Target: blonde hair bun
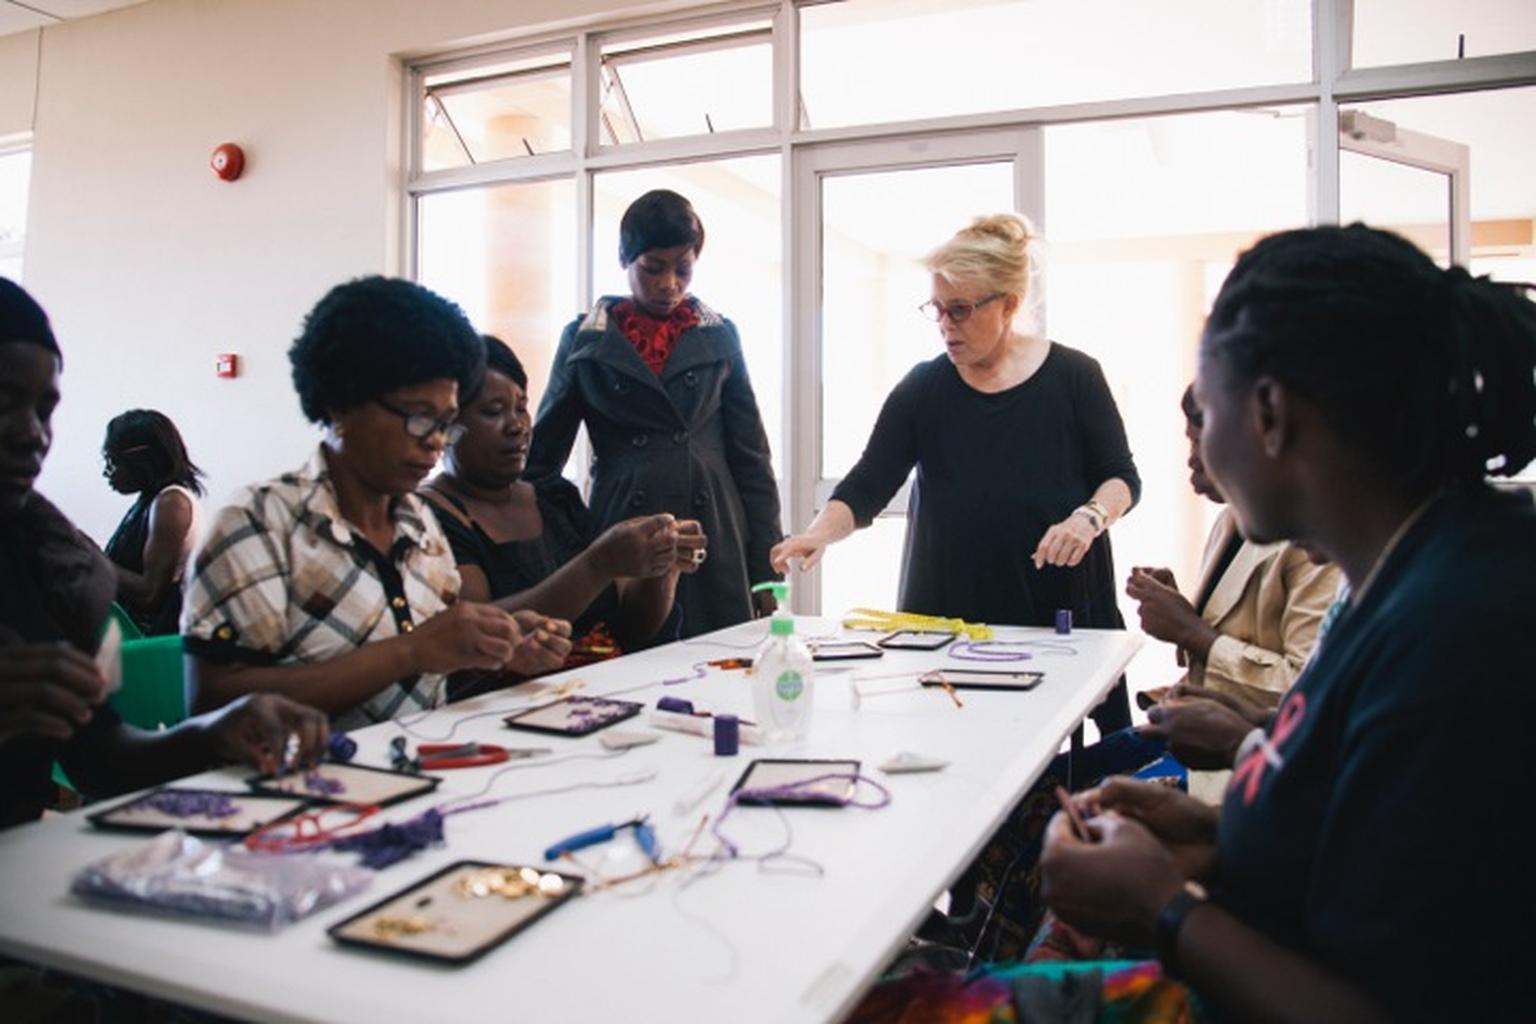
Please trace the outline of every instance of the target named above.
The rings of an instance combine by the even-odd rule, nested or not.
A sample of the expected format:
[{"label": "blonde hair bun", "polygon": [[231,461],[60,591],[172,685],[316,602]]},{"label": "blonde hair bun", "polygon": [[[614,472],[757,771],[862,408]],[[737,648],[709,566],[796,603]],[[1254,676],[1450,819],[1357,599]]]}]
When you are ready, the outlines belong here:
[{"label": "blonde hair bun", "polygon": [[926,256],[923,261],[925,268],[953,283],[979,283],[996,292],[1026,298],[1034,266],[1031,247],[1038,238],[1027,219],[1015,213],[1000,213],[975,217],[972,222]]},{"label": "blonde hair bun", "polygon": [[958,232],[956,237],[968,237],[980,239],[994,238],[1012,247],[1025,248],[1036,236],[1027,220],[1018,214],[1010,213],[1000,213],[975,217],[970,225]]}]

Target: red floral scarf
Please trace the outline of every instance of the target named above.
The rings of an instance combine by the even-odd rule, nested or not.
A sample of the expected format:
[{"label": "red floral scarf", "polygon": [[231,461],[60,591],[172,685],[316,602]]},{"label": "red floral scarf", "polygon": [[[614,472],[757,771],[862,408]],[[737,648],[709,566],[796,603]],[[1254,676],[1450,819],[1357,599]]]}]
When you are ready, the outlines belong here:
[{"label": "red floral scarf", "polygon": [[659,377],[672,353],[678,339],[683,333],[701,322],[699,313],[692,302],[685,300],[677,305],[667,317],[657,318],[639,309],[632,299],[624,299],[614,304],[610,312],[618,329],[627,338],[650,369]]}]

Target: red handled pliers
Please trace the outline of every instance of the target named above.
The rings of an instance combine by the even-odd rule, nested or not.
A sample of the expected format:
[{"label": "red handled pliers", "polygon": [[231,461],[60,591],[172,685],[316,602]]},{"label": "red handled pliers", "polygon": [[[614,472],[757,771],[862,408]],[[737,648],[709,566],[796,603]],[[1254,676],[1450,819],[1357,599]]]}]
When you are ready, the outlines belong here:
[{"label": "red handled pliers", "polygon": [[473,742],[459,744],[451,743],[428,743],[418,745],[414,763],[419,770],[430,771],[475,767],[505,762],[515,757],[520,759],[534,757],[549,753],[549,748],[532,748],[510,749],[498,745]]}]

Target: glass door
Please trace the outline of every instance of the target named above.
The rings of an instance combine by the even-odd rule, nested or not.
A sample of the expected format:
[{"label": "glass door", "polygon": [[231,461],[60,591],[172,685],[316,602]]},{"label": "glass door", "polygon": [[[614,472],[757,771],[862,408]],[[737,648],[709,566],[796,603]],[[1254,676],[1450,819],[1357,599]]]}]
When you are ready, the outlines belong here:
[{"label": "glass door", "polygon": [[1363,222],[1401,234],[1425,250],[1443,266],[1469,263],[1471,242],[1469,151],[1466,145],[1411,130],[1360,108],[1340,111],[1340,224]]},{"label": "glass door", "polygon": [[[799,154],[796,216],[815,241],[795,276],[795,355],[800,365],[815,368],[789,402],[795,455],[786,528],[802,530],[829,498],[843,475],[856,463],[887,395],[913,366],[942,353],[937,329],[916,310],[929,297],[930,281],[921,257],[979,214],[1021,210],[1039,225],[1041,209],[1038,133],[1031,129],[960,136],[824,147]],[[795,607],[837,616],[853,606],[895,608],[908,494],[904,486],[875,523],[829,551],[821,566],[800,580]]]}]

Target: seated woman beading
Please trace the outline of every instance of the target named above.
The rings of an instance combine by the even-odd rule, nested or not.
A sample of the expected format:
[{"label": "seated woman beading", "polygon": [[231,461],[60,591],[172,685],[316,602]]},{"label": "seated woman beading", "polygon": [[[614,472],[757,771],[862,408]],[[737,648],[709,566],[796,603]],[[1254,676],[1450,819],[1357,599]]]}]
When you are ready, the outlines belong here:
[{"label": "seated woman beading", "polygon": [[460,580],[448,542],[415,489],[434,468],[456,425],[458,394],[480,374],[484,350],[459,307],[411,282],[372,276],[335,287],[314,309],[289,354],[303,412],[326,431],[318,451],[299,471],[247,488],[217,514],[195,558],[182,621],[196,706],[216,706],[242,693],[271,689],[325,710],[339,729],[369,724],[443,703],[447,673],[468,669],[537,672],[559,666],[568,650],[568,624],[528,612],[522,623],[494,605],[458,599]]},{"label": "seated woman beading", "polygon": [[463,581],[463,596],[473,600],[496,600],[509,609],[535,608],[573,621],[573,659],[590,660],[641,648],[665,636],[663,626],[669,622],[675,639],[674,595],[679,572],[692,570],[703,561],[705,540],[696,521],[677,521],[667,513],[625,520],[600,533],[576,487],[559,475],[531,482],[523,479],[531,436],[526,373],[512,350],[497,338],[485,335],[486,371],[477,389],[467,395],[459,422],[466,429],[446,453],[444,471],[423,488],[452,546]]},{"label": "seated woman beading", "polygon": [[147,636],[178,632],[184,571],[197,537],[198,498],[203,492],[201,471],[191,460],[179,431],[170,419],[156,410],[132,409],[109,421],[103,446],[104,473],[114,491],[138,495],[104,548],[117,569],[117,599]]},{"label": "seated woman beading", "polygon": [[308,766],[326,749],[327,723],[316,711],[274,695],[255,695],[155,733],[124,725],[107,702],[108,686],[95,661],[117,581],[110,562],[64,515],[33,488],[52,442],[52,415],[60,399],[61,352],[45,313],[22,288],[0,277],[0,582],[0,829],[39,818],[52,792],[51,766],[62,762],[74,784],[92,796],[110,796],[196,772],[229,757],[249,762],[265,773],[280,769],[290,736],[298,741],[296,762]]}]

